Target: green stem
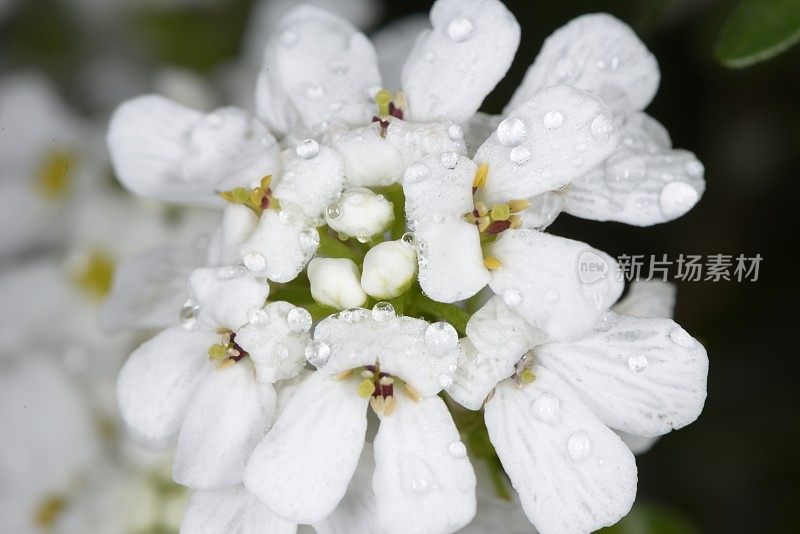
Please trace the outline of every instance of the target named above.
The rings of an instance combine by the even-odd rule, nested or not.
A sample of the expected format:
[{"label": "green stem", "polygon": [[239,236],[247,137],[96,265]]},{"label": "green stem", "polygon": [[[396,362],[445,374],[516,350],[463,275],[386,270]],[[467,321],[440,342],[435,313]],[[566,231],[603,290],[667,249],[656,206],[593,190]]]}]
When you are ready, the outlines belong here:
[{"label": "green stem", "polygon": [[470,316],[468,312],[454,304],[443,303],[435,301],[426,296],[421,291],[417,294],[413,295],[412,300],[413,308],[424,315],[434,317],[439,320],[447,321],[456,329],[460,336],[464,336],[466,331],[466,326]]},{"label": "green stem", "polygon": [[499,498],[508,501],[512,498],[509,492],[504,479],[501,473],[503,468],[499,465],[499,461],[495,458],[487,458],[486,460],[495,490]]},{"label": "green stem", "polygon": [[392,239],[400,239],[406,230],[405,223],[405,198],[401,184],[394,184],[389,186],[374,188],[375,192],[382,195],[393,204],[394,218],[394,222],[391,228],[391,233]]},{"label": "green stem", "polygon": [[318,229],[320,240],[320,244],[317,252],[322,255],[333,258],[345,258],[350,259],[359,265],[363,259],[363,255],[353,250],[347,243],[342,241],[335,235],[329,234],[327,226],[323,226]]}]

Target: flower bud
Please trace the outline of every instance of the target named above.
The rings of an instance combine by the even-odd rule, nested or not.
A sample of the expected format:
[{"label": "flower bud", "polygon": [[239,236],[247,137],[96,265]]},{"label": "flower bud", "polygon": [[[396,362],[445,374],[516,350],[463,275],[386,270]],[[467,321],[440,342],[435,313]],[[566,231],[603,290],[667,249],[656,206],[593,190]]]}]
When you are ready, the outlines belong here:
[{"label": "flower bud", "polygon": [[337,258],[314,258],[309,264],[307,270],[312,297],[320,304],[340,309],[359,307],[366,301],[367,297],[359,282],[359,269],[351,259]]},{"label": "flower bud", "polygon": [[378,195],[368,189],[359,187],[353,187],[344,192],[339,200],[329,206],[326,215],[327,224],[336,231],[351,237],[355,237],[364,242],[372,236],[384,232],[394,219],[393,204],[385,199],[382,195]]},{"label": "flower bud", "polygon": [[373,297],[380,299],[387,299],[397,297],[409,288],[413,283],[416,275],[417,263],[414,248],[401,240],[380,243],[368,251],[364,259],[361,286],[366,293]]}]

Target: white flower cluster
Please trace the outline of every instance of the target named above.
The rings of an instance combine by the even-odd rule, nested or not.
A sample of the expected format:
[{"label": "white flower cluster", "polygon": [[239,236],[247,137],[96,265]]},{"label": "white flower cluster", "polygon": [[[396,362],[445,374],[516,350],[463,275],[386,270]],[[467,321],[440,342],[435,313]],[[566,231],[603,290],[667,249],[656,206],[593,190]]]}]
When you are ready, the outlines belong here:
[{"label": "white flower cluster", "polygon": [[[413,533],[486,532],[487,524],[528,520],[542,533],[587,532],[615,523],[629,511],[636,493],[637,473],[632,450],[697,419],[705,401],[708,360],[703,346],[670,319],[674,294],[668,284],[633,284],[625,300],[616,262],[602,251],[543,231],[559,213],[644,226],[673,220],[688,211],[704,193],[703,167],[690,152],[673,149],[665,129],[642,111],[656,93],[660,75],[655,59],[627,25],[604,13],[577,18],[550,36],[502,115],[492,117],[476,110],[510,67],[521,31],[515,18],[498,0],[438,0],[402,68],[400,91],[383,90],[374,46],[347,21],[317,8],[302,5],[284,17],[266,47],[256,89],[257,115],[229,106],[204,115],[160,96],[146,95],[122,104],[111,120],[108,142],[117,176],[127,189],[145,198],[219,208],[223,215],[203,261],[189,276],[190,293],[179,319],[133,353],[120,373],[116,393],[123,418],[135,436],[156,447],[177,443],[173,479],[194,490],[181,530],[188,533],[289,533],[309,524],[319,533]],[[484,426],[496,456],[516,495],[509,505],[489,497],[474,468],[487,458],[469,437]],[[119,274],[106,321],[118,324],[147,289],[147,263]]]}]

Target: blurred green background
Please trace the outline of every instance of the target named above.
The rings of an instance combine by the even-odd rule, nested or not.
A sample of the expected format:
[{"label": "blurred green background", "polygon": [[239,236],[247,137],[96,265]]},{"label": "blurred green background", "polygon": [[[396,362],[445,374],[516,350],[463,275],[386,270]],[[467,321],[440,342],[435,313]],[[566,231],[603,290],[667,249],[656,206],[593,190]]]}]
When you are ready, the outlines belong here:
[{"label": "blurred green background", "polygon": [[[608,11],[632,25],[660,62],[662,85],[648,112],[668,128],[675,146],[693,151],[706,166],[707,191],[697,207],[675,222],[648,228],[586,221],[562,215],[550,229],[553,233],[580,239],[615,256],[623,254],[741,254],[764,257],[758,282],[688,282],[679,284],[676,320],[706,345],[711,363],[706,409],[696,424],[667,437],[639,459],[639,509],[613,530],[622,532],[776,532],[800,532],[798,451],[800,447],[800,368],[795,337],[800,296],[798,289],[796,220],[800,201],[800,46],[759,63],[758,49],[778,51],[784,38],[800,26],[800,0],[747,1],[743,7],[725,0],[506,1],[523,27],[522,43],[509,75],[487,99],[482,110],[499,113],[535,57],[545,37],[575,16],[588,12]],[[99,68],[101,76],[114,77],[113,61],[124,58],[131,66],[114,94],[131,96],[146,90],[148,75],[161,65],[182,66],[203,75],[217,75],[221,63],[238,58],[252,1],[240,0],[174,7],[130,2],[117,17],[89,16],[89,1],[22,0],[12,7],[0,25],[0,69],[4,72],[35,69],[46,72],[74,108],[102,119],[112,105],[87,85],[85,71]],[[377,27],[390,20],[429,9],[431,1],[385,1]],[[720,28],[733,16],[719,43]]]}]

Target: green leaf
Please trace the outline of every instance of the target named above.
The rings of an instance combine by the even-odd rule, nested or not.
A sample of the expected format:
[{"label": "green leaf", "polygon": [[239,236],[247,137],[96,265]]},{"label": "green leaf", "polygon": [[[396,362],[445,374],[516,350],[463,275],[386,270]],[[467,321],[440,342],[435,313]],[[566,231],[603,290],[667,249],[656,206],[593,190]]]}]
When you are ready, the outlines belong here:
[{"label": "green leaf", "polygon": [[681,512],[671,507],[649,502],[635,505],[629,514],[618,523],[610,527],[599,530],[598,533],[609,534],[699,534],[699,529]]},{"label": "green leaf", "polygon": [[733,68],[744,68],[773,57],[788,49],[800,40],[800,0],[741,0],[723,25],[718,36],[714,52],[717,59],[726,66]]}]

